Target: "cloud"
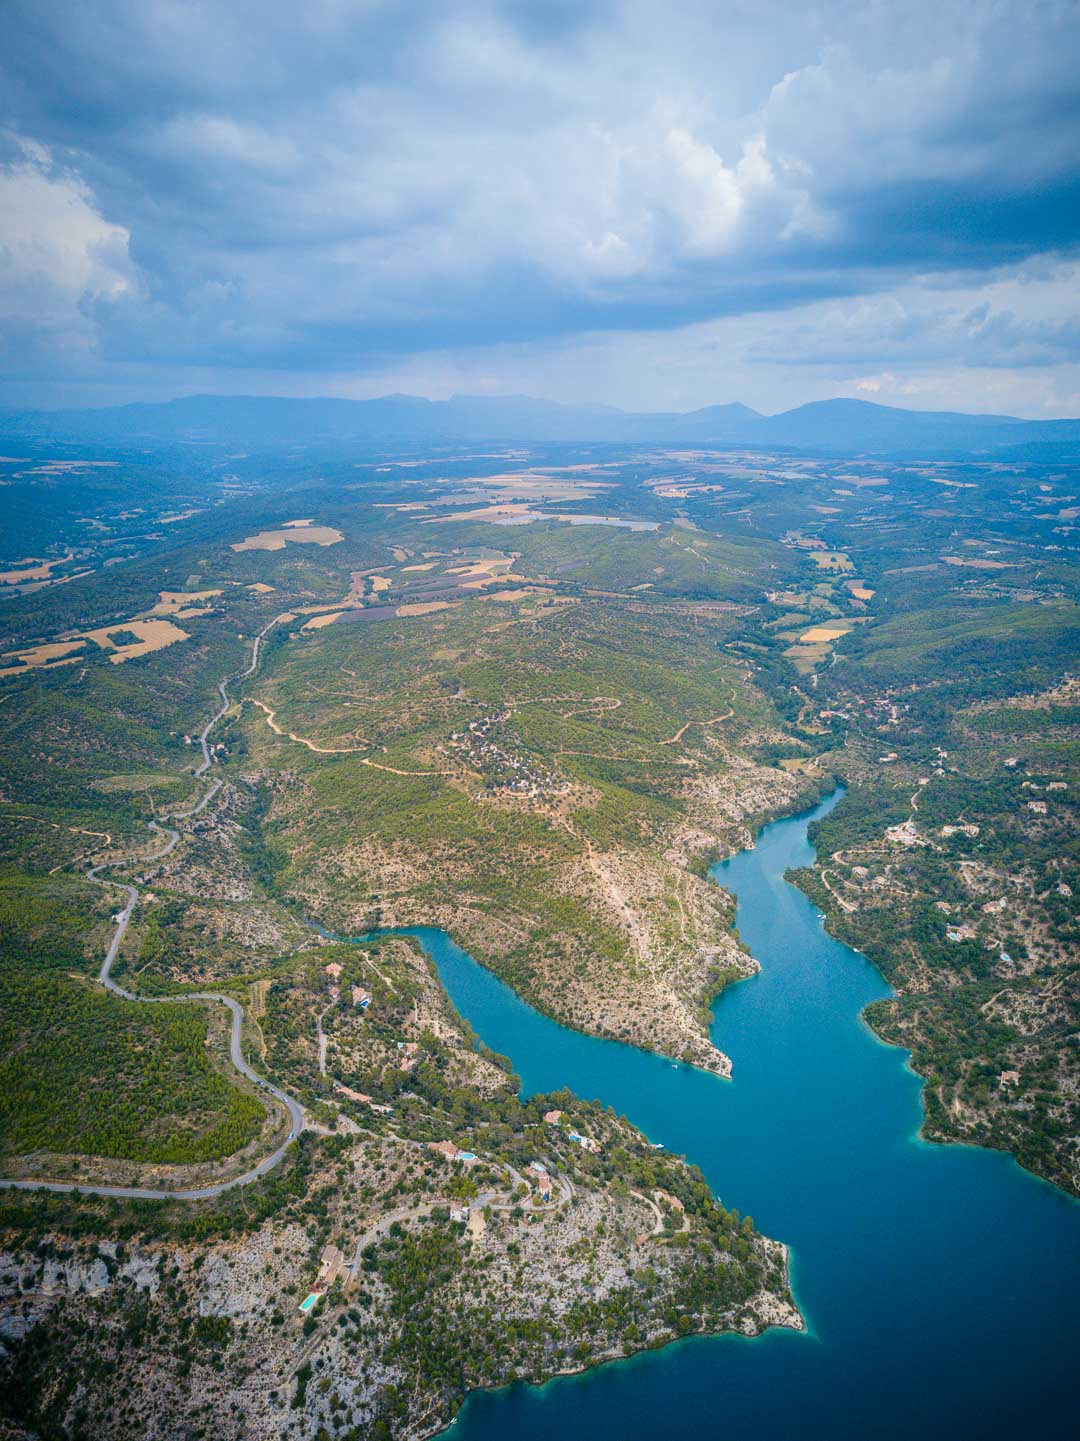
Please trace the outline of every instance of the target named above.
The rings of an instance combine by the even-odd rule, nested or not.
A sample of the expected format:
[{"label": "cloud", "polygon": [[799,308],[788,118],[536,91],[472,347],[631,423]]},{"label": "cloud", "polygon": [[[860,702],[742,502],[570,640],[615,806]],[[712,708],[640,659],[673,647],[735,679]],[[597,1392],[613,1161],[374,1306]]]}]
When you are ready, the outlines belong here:
[{"label": "cloud", "polygon": [[[884,5],[842,0],[801,8],[780,0],[714,6],[701,0],[528,3],[524,0],[314,0],[302,7],[275,0],[99,0],[69,8],[13,0],[0,11],[0,113],[22,138],[22,184],[44,188],[24,202],[58,256],[35,267],[23,258],[5,290],[8,334],[31,335],[37,351],[90,347],[103,363],[348,373],[386,371],[409,356],[464,347],[546,346],[603,331],[660,332],[733,316],[798,313],[810,305],[864,300],[835,340],[805,330],[789,349],[797,359],[814,342],[846,364],[877,345],[948,350],[962,339],[1033,366],[1069,349],[1051,318],[1029,319],[1022,302],[942,323],[928,321],[911,288],[967,284],[1051,252],[1070,253],[1080,232],[1080,121],[1070,60],[1080,51],[1080,11],[1054,0],[999,0],[994,6]],[[70,247],[43,196],[71,195]]]},{"label": "cloud", "polygon": [[1041,255],[1028,262],[975,276],[954,273],[919,278],[885,293],[834,302],[788,315],[783,323],[762,328],[748,350],[756,361],[789,366],[826,366],[939,361],[982,367],[1025,367],[1080,362],[1080,262]]},{"label": "cloud", "polygon": [[96,331],[91,312],[98,303],[114,302],[137,292],[137,278],[129,254],[129,234],[124,227],[106,221],[99,212],[93,194],[79,176],[56,166],[46,147],[8,135],[3,140],[11,158],[0,166],[0,345],[19,363],[27,363],[27,345],[79,351],[93,347]]}]

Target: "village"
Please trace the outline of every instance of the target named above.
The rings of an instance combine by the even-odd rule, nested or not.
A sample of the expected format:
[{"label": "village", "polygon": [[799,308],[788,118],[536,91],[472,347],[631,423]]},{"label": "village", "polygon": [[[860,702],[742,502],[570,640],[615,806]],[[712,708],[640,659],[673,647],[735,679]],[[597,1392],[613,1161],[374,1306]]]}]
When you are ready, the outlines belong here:
[{"label": "village", "polygon": [[512,734],[507,723],[512,712],[508,709],[482,716],[469,722],[464,730],[452,732],[449,743],[468,768],[480,773],[484,779],[484,787],[477,795],[477,799],[490,799],[503,795],[533,800],[563,793],[571,788],[569,782],[537,762]]}]

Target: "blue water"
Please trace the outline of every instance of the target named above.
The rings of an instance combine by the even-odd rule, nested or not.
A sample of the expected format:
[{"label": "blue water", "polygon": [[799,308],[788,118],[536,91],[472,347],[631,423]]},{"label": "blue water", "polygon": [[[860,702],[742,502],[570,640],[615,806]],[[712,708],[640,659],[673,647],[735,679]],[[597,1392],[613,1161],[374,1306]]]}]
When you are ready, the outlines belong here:
[{"label": "blue water", "polygon": [[1080,1207],[997,1152],[920,1143],[920,1082],[905,1066],[905,1053],[878,1043],[859,1017],[864,1006],[888,992],[879,974],[859,955],[826,935],[818,912],[782,875],[813,860],[806,824],[835,804],[835,796],[811,813],[765,827],[754,848],[714,868],[713,874],[738,900],[737,925],[764,971],[724,992],[717,1004],[713,1038],[734,1061],[734,1081],[726,1082],[619,1045],[572,1033],[534,1011],[438,930],[416,929],[457,1007],[487,1044],[511,1058],[527,1093],[568,1087],[623,1112],[652,1138],[700,1165],[717,1195],[793,1248],[793,1284],[810,1332],[773,1331],[751,1341],[733,1337],[697,1338],[537,1388],[520,1385],[470,1396],[447,1441],[572,1441],[611,1434],[630,1441],[682,1436],[734,1441],[790,1441],[794,1438],[967,1441],[1065,1434],[1076,1429],[1077,1305],[1080,1300]]}]

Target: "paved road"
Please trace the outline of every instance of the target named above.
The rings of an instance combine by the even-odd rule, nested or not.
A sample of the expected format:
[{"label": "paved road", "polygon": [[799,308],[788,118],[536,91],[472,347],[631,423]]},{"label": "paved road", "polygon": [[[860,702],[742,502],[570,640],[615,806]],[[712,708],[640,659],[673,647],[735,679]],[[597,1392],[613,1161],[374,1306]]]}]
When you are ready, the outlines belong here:
[{"label": "paved road", "polygon": [[[97,978],[103,987],[122,999],[141,1004],[187,1001],[210,1001],[224,1004],[231,1012],[230,1057],[235,1068],[252,1083],[278,1101],[287,1111],[290,1125],[288,1135],[278,1147],[247,1172],[227,1180],[202,1187],[168,1190],[140,1187],[0,1179],[0,1188],[86,1194],[144,1199],[201,1199],[213,1197],[256,1180],[279,1164],[290,1145],[304,1129],[307,1115],[299,1102],[255,1071],[245,1060],[242,1049],[243,1010],[234,998],[215,992],[188,993],[178,997],[139,997],[116,983],[109,975],[127,930],[139,894],[133,885],[103,879],[98,873],[125,862],[103,862],[88,869],[85,876],[93,882],[123,890],[126,904],[114,917],[116,927]],[[172,852],[180,840],[179,831],[152,821],[149,828],[167,838],[163,847],[142,858],[142,863],[157,862]],[[206,741],[211,727],[228,709],[227,677],[218,687],[224,703],[199,736],[205,760],[195,774],[200,777],[212,762]],[[170,819],[183,820],[200,813],[221,788],[223,782],[217,779],[200,801],[188,809],[174,813]],[[276,621],[272,622],[254,638],[251,663],[241,677],[251,676],[257,664],[260,641]]]},{"label": "paved road", "polygon": [[[221,698],[221,706],[208,721],[198,737],[198,743],[202,751],[203,760],[194,773],[197,778],[202,776],[209,768],[212,763],[212,757],[208,745],[208,736],[212,729],[228,710],[230,702],[227,688],[229,677],[225,677],[219,682],[218,691]],[[254,637],[251,660],[247,668],[239,675],[238,679],[245,679],[251,676],[257,668],[261,643],[269,631],[277,624],[279,617],[275,617]],[[201,804],[196,810],[201,809]]]}]

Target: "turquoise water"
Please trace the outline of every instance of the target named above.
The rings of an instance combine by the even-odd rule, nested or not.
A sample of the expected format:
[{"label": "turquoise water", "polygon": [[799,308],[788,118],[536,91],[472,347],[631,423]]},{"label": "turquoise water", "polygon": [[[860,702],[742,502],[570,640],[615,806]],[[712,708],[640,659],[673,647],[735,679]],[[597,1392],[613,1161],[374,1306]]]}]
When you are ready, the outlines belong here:
[{"label": "turquoise water", "polygon": [[1076,1307],[1080,1292],[1080,1206],[995,1152],[918,1142],[920,1081],[906,1068],[904,1053],[878,1043],[860,1019],[861,1008],[888,992],[879,974],[860,955],[827,937],[817,910],[782,878],[785,870],[812,860],[806,824],[835,803],[835,796],[811,813],[765,827],[755,847],[714,868],[713,875],[738,897],[738,928],[763,966],[762,974],[725,992],[717,1003],[713,1037],[735,1063],[729,1083],[628,1048],[570,1032],[532,1010],[438,930],[416,929],[456,1005],[488,1045],[512,1058],[526,1093],[568,1087],[623,1112],[653,1139],[700,1165],[717,1195],[793,1249],[793,1282],[810,1334],[774,1331],[752,1341],[733,1337],[697,1338],[537,1388],[518,1386],[470,1396],[446,1441],[571,1441],[610,1434],[631,1441],[681,1436],[746,1441],[1010,1438],[1066,1434],[1076,1419]]},{"label": "turquoise water", "polygon": [[299,1309],[305,1313],[311,1310],[315,1305],[319,1298],[319,1293],[310,1293],[300,1304]]}]

